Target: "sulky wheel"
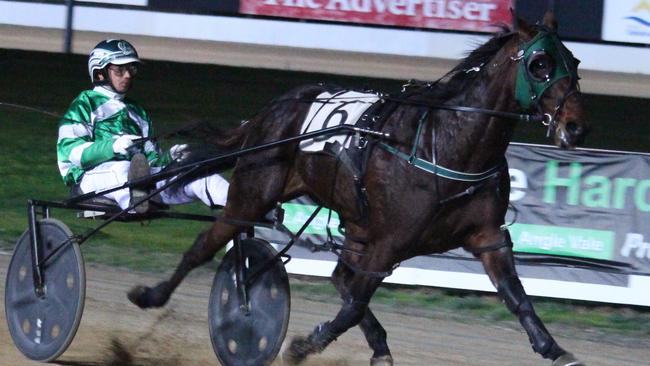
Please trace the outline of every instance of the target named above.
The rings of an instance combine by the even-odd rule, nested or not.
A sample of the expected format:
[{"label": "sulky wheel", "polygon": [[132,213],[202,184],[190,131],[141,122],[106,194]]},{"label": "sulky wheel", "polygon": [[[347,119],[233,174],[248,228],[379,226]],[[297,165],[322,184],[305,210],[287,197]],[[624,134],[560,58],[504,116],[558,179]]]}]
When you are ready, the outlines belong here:
[{"label": "sulky wheel", "polygon": [[37,294],[34,287],[31,254],[31,242],[28,230],[24,232],[17,242],[7,273],[5,292],[5,307],[6,317],[11,336],[17,348],[30,359],[43,362],[53,361],[65,351],[72,341],[79,325],[83,310],[85,297],[85,274],[83,258],[77,243],[71,239],[73,233],[61,222],[54,219],[43,219],[37,223],[39,239],[42,247],[42,258],[46,258],[58,248],[62,247],[45,262],[42,271],[45,285],[42,295]]},{"label": "sulky wheel", "polygon": [[269,365],[278,354],[288,327],[290,307],[290,295],[288,277],[283,263],[279,258],[269,263],[277,253],[272,246],[260,239],[248,238],[240,241],[243,278],[249,278],[261,267],[266,267],[260,274],[255,276],[247,287],[248,309],[242,304],[240,294],[237,287],[237,247],[230,250],[224,257],[215,275],[210,296],[209,309],[209,327],[213,348],[222,365]]}]

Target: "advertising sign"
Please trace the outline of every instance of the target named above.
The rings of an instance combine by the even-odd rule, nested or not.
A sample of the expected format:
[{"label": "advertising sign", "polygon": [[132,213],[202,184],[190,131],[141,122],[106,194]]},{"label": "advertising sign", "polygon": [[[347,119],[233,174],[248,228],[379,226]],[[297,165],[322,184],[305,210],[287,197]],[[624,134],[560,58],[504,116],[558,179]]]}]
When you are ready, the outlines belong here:
[{"label": "advertising sign", "polygon": [[507,150],[512,186],[511,203],[518,214],[517,222],[510,228],[516,251],[601,260],[623,263],[630,267],[650,274],[650,228],[647,224],[650,220],[650,156],[589,150],[567,151],[550,148],[513,145]]},{"label": "advertising sign", "polygon": [[262,15],[281,17],[335,21],[351,23],[380,24],[378,25],[488,32],[495,32],[495,24],[500,23],[511,24],[510,8],[514,6],[512,0],[240,0],[240,12],[245,14]]},{"label": "advertising sign", "polygon": [[608,41],[628,42],[631,43],[650,44],[650,0],[605,0],[604,7],[602,34],[602,39]]}]

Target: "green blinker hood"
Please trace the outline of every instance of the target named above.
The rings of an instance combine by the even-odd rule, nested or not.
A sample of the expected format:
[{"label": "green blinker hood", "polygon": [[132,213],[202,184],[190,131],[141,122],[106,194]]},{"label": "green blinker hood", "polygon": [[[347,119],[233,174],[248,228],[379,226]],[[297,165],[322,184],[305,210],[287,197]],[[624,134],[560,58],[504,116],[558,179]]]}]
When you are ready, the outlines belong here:
[{"label": "green blinker hood", "polygon": [[[573,57],[572,53],[561,43],[556,33],[545,28],[541,28],[537,35],[530,41],[521,45],[518,55],[519,62],[517,73],[515,89],[515,97],[520,106],[524,110],[528,110],[533,102],[537,104],[546,89],[562,78],[569,77],[572,79],[572,84],[578,81],[577,66],[579,61]],[[544,51],[555,60],[555,66],[550,75],[549,79],[541,81],[533,79],[528,70],[529,59],[536,51]]]}]

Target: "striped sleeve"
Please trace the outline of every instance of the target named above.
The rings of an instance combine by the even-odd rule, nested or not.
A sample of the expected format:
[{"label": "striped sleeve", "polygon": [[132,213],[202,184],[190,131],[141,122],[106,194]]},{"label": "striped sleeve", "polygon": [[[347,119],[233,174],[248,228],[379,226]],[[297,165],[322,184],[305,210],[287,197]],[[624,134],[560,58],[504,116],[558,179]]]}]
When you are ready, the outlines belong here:
[{"label": "striped sleeve", "polygon": [[105,161],[111,160],[114,156],[112,149],[112,141],[93,141],[91,122],[90,104],[86,102],[81,97],[76,99],[60,121],[59,124],[57,144],[57,156],[59,171],[65,183],[69,185],[77,182],[83,174],[85,170]]}]

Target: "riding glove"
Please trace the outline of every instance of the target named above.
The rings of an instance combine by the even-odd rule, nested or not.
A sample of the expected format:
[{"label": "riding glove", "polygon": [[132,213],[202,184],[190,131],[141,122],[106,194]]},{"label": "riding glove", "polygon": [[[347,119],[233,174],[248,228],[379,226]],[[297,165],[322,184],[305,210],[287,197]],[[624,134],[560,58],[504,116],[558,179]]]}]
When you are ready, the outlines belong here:
[{"label": "riding glove", "polygon": [[128,148],[134,145],[134,140],[142,138],[141,136],[133,135],[121,135],[119,136],[114,136],[114,141],[112,146],[113,152],[117,154],[126,155]]},{"label": "riding glove", "polygon": [[179,162],[183,160],[190,154],[187,150],[188,146],[187,144],[178,144],[172,146],[169,151],[170,156],[172,160]]}]

